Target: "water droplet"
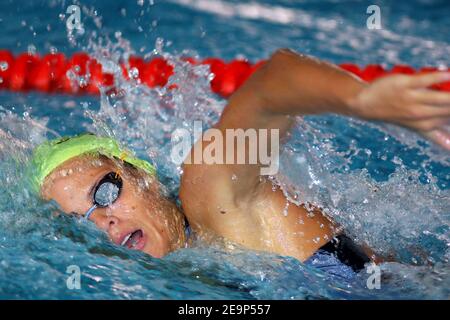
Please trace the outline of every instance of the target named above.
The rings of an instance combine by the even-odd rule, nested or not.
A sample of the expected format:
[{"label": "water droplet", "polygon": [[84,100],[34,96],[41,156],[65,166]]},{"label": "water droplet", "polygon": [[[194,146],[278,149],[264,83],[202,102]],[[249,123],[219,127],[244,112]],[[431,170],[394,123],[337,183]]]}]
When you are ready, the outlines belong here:
[{"label": "water droplet", "polygon": [[392,160],[393,163],[399,165],[403,164],[402,163],[402,162],[401,158],[400,158],[396,156],[394,156],[394,158]]},{"label": "water droplet", "polygon": [[27,50],[28,54],[33,55],[35,55],[37,50],[35,46],[33,44],[29,44]]},{"label": "water droplet", "polygon": [[129,71],[129,77],[133,79],[137,79],[139,76],[139,71],[136,67],[132,67]]},{"label": "water droplet", "polygon": [[283,210],[283,215],[286,217],[288,214],[289,207],[290,203],[287,201]]},{"label": "water droplet", "polygon": [[81,88],[87,87],[88,83],[87,79],[85,78],[87,77],[80,77],[78,83]]},{"label": "water droplet", "polygon": [[158,54],[162,52],[163,51],[164,43],[164,39],[159,37],[156,39],[155,46],[155,53]]}]

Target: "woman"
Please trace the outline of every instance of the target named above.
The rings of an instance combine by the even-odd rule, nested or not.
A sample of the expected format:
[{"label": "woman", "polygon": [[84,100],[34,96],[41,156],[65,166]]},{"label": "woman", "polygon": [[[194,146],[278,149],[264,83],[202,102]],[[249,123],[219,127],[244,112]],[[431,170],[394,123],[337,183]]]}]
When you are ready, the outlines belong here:
[{"label": "woman", "polygon": [[[84,135],[63,141],[49,142],[37,149],[35,159],[36,185],[44,199],[56,201],[64,212],[77,214],[90,220],[107,233],[116,244],[145,252],[155,257],[160,257],[187,244],[191,230],[204,239],[219,236],[250,249],[266,251],[294,257],[301,261],[327,260],[333,272],[345,269],[358,270],[375,257],[351,242],[334,223],[317,209],[309,213],[304,207],[291,204],[286,206],[287,201],[281,190],[275,188],[270,180],[260,174],[262,163],[250,164],[184,163],[180,189],[181,210],[165,197],[150,165],[123,152],[114,140]],[[369,84],[334,66],[287,50],[278,50],[231,98],[215,128],[224,134],[227,129],[276,129],[282,139],[292,127],[296,115],[335,113],[370,120],[388,121],[416,130],[450,151],[450,135],[444,128],[450,120],[450,94],[429,90],[430,85],[450,80],[450,73],[440,72],[413,76],[400,75],[388,76]],[[203,141],[192,148],[205,150],[209,145]],[[230,152],[231,147],[225,141],[224,152]]]}]

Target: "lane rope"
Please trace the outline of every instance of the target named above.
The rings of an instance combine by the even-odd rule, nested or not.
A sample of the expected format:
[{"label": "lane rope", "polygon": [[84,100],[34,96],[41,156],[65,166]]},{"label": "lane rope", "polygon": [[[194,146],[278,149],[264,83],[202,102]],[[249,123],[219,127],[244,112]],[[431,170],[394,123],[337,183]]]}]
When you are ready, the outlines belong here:
[{"label": "lane rope", "polygon": [[[75,53],[70,58],[61,53],[51,53],[40,56],[35,54],[21,53],[15,56],[8,50],[0,50],[0,90],[7,90],[20,92],[37,91],[48,93],[77,94],[100,94],[99,86],[114,89],[114,75],[103,71],[101,64],[95,59],[83,52]],[[254,72],[264,64],[266,60],[253,63],[246,60],[232,60],[228,62],[218,58],[209,58],[202,60],[187,57],[182,60],[194,65],[201,64],[210,66],[210,71],[214,76],[210,83],[212,91],[226,99],[237,90],[248,78]],[[157,57],[147,60],[137,56],[131,56],[127,64],[121,63],[123,75],[127,80],[132,77],[151,88],[166,86],[170,78],[174,73],[174,68],[167,60],[161,57]],[[423,67],[419,69],[415,69],[407,65],[395,65],[390,69],[386,69],[378,64],[372,64],[362,67],[352,63],[343,63],[338,66],[350,72],[364,80],[370,82],[387,75],[394,74],[418,74],[444,70],[433,67]],[[450,81],[434,85],[432,89],[450,92]],[[82,79],[82,81],[74,81],[70,78]]]}]

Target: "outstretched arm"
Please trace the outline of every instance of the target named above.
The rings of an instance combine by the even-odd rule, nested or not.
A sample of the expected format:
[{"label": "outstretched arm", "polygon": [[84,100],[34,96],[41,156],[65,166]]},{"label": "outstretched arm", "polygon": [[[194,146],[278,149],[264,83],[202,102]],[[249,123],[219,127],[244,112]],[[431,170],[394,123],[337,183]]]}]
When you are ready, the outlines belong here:
[{"label": "outstretched arm", "polygon": [[[281,139],[293,123],[292,116],[297,115],[332,113],[358,117],[363,119],[387,121],[415,130],[449,150],[450,150],[450,134],[443,127],[450,122],[450,94],[429,89],[431,85],[450,80],[450,73],[440,72],[412,76],[402,75],[387,76],[369,84],[334,65],[292,52],[286,48],[276,52],[267,63],[252,76],[231,98],[217,126],[221,129],[232,128],[279,128]],[[260,168],[245,166],[239,168],[233,166],[233,170],[242,170],[248,178],[257,179]],[[241,186],[245,189],[249,186]]]},{"label": "outstretched arm", "polygon": [[[253,123],[249,125],[247,117],[239,117],[242,123],[249,127],[270,121],[281,115],[299,115],[329,113],[334,113],[358,117],[369,120],[379,120],[395,123],[418,131],[427,136],[432,132],[442,131],[441,135],[450,140],[450,134],[446,135],[442,127],[449,124],[450,116],[450,94],[429,89],[431,85],[450,80],[450,72],[437,72],[419,75],[393,75],[382,78],[370,84],[363,81],[334,65],[305,56],[297,54],[287,49],[283,49],[276,52],[272,57],[230,100],[229,105],[221,120],[224,123],[228,122],[229,114],[243,113],[250,111],[254,112]],[[450,141],[434,139],[438,143],[450,151]],[[431,134],[433,138],[438,136]]]},{"label": "outstretched arm", "polygon": [[[390,76],[369,84],[330,64],[286,50],[280,50],[243,85],[231,98],[215,128],[219,129],[225,137],[226,129],[279,129],[281,139],[293,124],[293,116],[310,114],[335,113],[369,119],[389,121],[418,130],[440,141],[445,147],[445,133],[439,129],[450,117],[450,94],[427,90],[431,84],[449,80],[449,74],[437,73],[415,76]],[[304,208],[293,205],[286,206],[286,199],[280,190],[274,191],[271,182],[261,178],[260,171],[262,164],[203,164],[185,164],[180,191],[180,195],[185,213],[192,224],[198,231],[206,230],[250,248],[270,251],[304,260],[336,234],[335,226],[318,212],[312,219]],[[224,140],[224,154],[230,149]],[[203,151],[209,145],[203,142]]]}]

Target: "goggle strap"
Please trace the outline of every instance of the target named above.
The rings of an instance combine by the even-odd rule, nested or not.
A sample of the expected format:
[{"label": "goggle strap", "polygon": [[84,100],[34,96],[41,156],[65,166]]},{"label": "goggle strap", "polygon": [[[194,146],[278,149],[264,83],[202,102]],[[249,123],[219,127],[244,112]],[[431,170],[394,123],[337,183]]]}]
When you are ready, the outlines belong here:
[{"label": "goggle strap", "polygon": [[89,220],[90,217],[95,210],[96,208],[97,210],[97,204],[94,204],[86,213],[84,217],[86,219],[84,220]]}]

